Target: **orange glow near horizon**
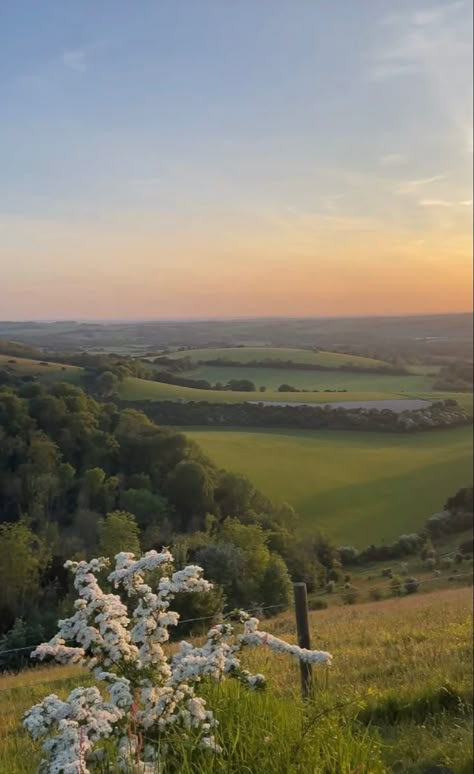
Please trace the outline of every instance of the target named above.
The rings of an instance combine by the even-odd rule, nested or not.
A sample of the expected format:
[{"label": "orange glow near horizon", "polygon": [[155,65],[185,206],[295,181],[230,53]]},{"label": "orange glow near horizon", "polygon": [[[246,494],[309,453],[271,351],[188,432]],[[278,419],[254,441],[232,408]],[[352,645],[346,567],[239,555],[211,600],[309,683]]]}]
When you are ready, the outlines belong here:
[{"label": "orange glow near horizon", "polygon": [[335,316],[466,312],[472,310],[472,271],[470,233],[434,235],[431,239],[399,233],[392,229],[351,222],[344,231],[342,221],[319,229],[300,226],[244,231],[244,224],[236,231],[197,229],[144,237],[131,228],[81,231],[81,239],[68,228],[34,224],[30,227],[43,233],[43,241],[36,240],[33,261],[31,243],[27,253],[15,248],[16,257],[8,266],[6,284],[9,291],[1,311],[2,319],[41,318],[68,318],[115,319],[138,318],[302,316]]}]

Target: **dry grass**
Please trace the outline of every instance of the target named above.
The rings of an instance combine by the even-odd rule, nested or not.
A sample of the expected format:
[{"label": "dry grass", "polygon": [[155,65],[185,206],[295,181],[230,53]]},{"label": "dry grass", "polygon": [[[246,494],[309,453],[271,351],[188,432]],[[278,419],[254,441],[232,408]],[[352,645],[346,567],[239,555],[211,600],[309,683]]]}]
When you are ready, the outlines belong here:
[{"label": "dry grass", "polygon": [[[332,651],[335,664],[329,669],[316,670],[316,702],[304,712],[325,711],[331,723],[346,727],[347,717],[359,718],[356,725],[368,728],[372,739],[379,737],[386,771],[413,774],[434,763],[450,766],[456,774],[468,774],[473,759],[470,741],[472,673],[471,647],[472,627],[471,590],[464,588],[310,613],[312,647]],[[271,686],[268,698],[239,698],[233,688],[212,688],[209,696],[221,720],[222,734],[235,733],[235,716],[252,737],[255,750],[261,750],[262,741],[259,737],[274,718],[276,728],[297,735],[296,720],[302,711],[299,695],[299,678],[297,666],[284,657],[264,650],[250,651],[246,658],[251,668],[267,674]],[[5,675],[0,678],[0,771],[7,774],[32,773],[38,759],[38,748],[22,732],[20,723],[23,712],[47,693],[54,692],[63,697],[74,685],[84,682],[84,676],[78,668],[50,667],[31,670],[17,675]],[[265,628],[290,641],[295,639],[294,617],[291,611],[266,622]],[[344,753],[340,752],[341,772],[351,772],[349,761],[361,754],[361,736],[344,737]],[[270,759],[286,760],[283,748],[289,741],[276,735]],[[228,762],[228,771],[239,771],[245,762],[238,744]],[[224,771],[207,765],[194,771]],[[347,710],[331,711],[331,707],[347,703]],[[312,773],[307,763],[294,771]],[[323,744],[310,734],[307,744]],[[371,774],[372,769],[364,764],[362,771]],[[273,771],[285,771],[283,763]],[[264,769],[242,768],[250,772]]]}]

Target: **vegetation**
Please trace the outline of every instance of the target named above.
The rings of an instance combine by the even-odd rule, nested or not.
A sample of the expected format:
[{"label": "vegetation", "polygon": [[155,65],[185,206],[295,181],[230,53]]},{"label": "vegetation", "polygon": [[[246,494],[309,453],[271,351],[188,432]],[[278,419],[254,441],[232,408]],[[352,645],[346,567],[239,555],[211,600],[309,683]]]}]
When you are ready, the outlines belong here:
[{"label": "vegetation", "polygon": [[423,526],[426,520],[454,491],[472,480],[472,433],[468,427],[424,434],[402,435],[367,433],[279,430],[270,431],[186,429],[187,435],[198,442],[203,451],[220,466],[243,473],[260,489],[276,502],[290,502],[302,518],[297,528],[309,534],[320,528],[341,544],[351,543],[360,549],[372,542],[391,541],[403,532],[410,533]]},{"label": "vegetation", "polygon": [[255,363],[260,367],[273,364],[277,367],[284,363],[284,367],[299,366],[338,368],[345,366],[376,368],[388,365],[380,360],[335,352],[317,351],[310,348],[302,349],[283,347],[261,347],[244,346],[236,347],[195,349],[167,354],[170,359],[177,360],[187,357],[198,363],[207,363],[215,365],[217,360],[219,365],[230,364],[248,365],[250,363]]},{"label": "vegetation", "polygon": [[412,407],[408,401],[404,411],[393,410],[383,404],[382,410],[377,409],[377,403],[368,402],[368,406],[348,403],[341,406],[324,406],[269,402],[246,402],[230,404],[199,402],[178,403],[174,401],[144,402],[139,404],[141,409],[161,425],[182,425],[264,427],[269,428],[275,427],[320,430],[343,430],[406,433],[456,427],[460,425],[471,424],[471,417],[456,401],[447,399],[429,404]]},{"label": "vegetation", "polygon": [[210,386],[219,383],[224,385],[238,373],[239,377],[251,380],[258,386],[265,386],[267,390],[274,391],[282,384],[286,383],[299,390],[314,391],[330,390],[331,391],[342,390],[373,393],[379,392],[412,394],[431,391],[436,377],[432,375],[407,373],[403,375],[370,371],[366,372],[360,369],[350,370],[335,368],[322,370],[309,370],[279,366],[252,367],[244,364],[237,367],[231,367],[223,363],[219,366],[206,363],[184,373],[187,379],[206,381]]},{"label": "vegetation", "polygon": [[[6,638],[3,647],[22,636],[27,646],[30,632],[42,628],[48,632],[63,605],[67,605],[69,589],[62,565],[67,557],[82,558],[101,552],[111,557],[121,549],[137,552],[173,543],[180,567],[199,554],[210,580],[218,584],[212,598],[196,599],[197,611],[182,601],[189,617],[199,616],[199,605],[205,605],[206,614],[219,612],[223,605],[289,604],[289,571],[298,580],[302,554],[308,553],[288,527],[294,524],[296,514],[287,506],[274,507],[244,476],[217,469],[192,440],[168,429],[157,427],[144,415],[132,409],[120,411],[113,403],[98,402],[75,386],[64,383],[47,386],[29,382],[18,389],[0,389],[0,580],[3,592],[0,611],[1,629]],[[306,563],[314,579],[322,567],[315,551]]]},{"label": "vegetation", "polygon": [[[243,392],[203,389],[199,389],[162,383],[128,376],[120,385],[118,389],[118,394],[121,399],[131,401],[149,400],[164,401],[169,400],[182,402],[235,403],[246,401],[262,401],[262,393],[258,391],[252,392],[245,391]],[[264,396],[265,401],[280,401],[284,400],[297,402],[302,400],[313,403],[324,403],[345,400],[354,401],[396,399],[404,398],[409,396],[388,392],[356,392],[352,391],[343,393],[335,391],[305,393],[304,397],[294,393],[281,393],[276,390],[272,391],[266,390]]]},{"label": "vegetation", "polygon": [[167,348],[235,347],[244,344],[255,347],[270,346],[280,348],[295,348],[300,347],[343,352],[346,358],[349,353],[387,361],[402,360],[406,363],[441,364],[450,358],[470,360],[472,356],[472,314],[455,314],[406,317],[323,319],[265,319],[243,320],[149,322],[108,324],[61,321],[51,323],[33,322],[0,322],[0,338],[18,341],[36,348],[59,352],[86,351],[139,354],[156,353]]},{"label": "vegetation", "polygon": [[[330,772],[372,774],[402,771],[406,774],[423,774],[434,766],[445,766],[456,774],[469,774],[472,770],[472,680],[471,657],[472,622],[470,589],[462,589],[348,607],[323,610],[310,614],[312,643],[333,653],[333,666],[317,680],[315,699],[304,706],[299,697],[298,667],[280,656],[270,660],[264,651],[251,652],[243,662],[250,670],[266,672],[271,686],[264,692],[249,693],[237,684],[205,685],[204,692],[220,721],[218,742],[223,746],[222,759],[193,757],[179,746],[180,771],[190,773],[197,770],[206,774],[252,772],[271,770],[279,774],[299,774],[319,768]],[[64,698],[75,685],[84,684],[85,674],[77,667],[47,667],[0,677],[2,704],[0,712],[0,758],[9,774],[33,774],[41,756],[38,744],[31,741],[20,725],[23,712],[50,691]],[[267,622],[266,629],[279,637],[294,643],[294,615],[289,613]]]},{"label": "vegetation", "polygon": [[473,366],[472,362],[455,362],[442,367],[440,371],[437,379],[434,385],[434,389],[446,391],[459,391],[472,392],[473,388]]}]

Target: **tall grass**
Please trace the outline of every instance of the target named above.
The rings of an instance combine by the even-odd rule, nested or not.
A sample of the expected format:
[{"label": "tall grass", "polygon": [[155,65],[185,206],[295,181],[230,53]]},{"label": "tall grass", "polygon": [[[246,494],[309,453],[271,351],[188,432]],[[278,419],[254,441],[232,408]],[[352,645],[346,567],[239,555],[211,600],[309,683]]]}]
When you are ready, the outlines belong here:
[{"label": "tall grass", "polygon": [[[420,774],[430,765],[445,765],[458,774],[472,772],[472,639],[471,589],[458,589],[310,613],[312,646],[331,651],[335,657],[331,669],[316,670],[314,698],[304,704],[299,697],[299,668],[286,657],[260,649],[247,652],[248,668],[268,675],[269,689],[263,693],[252,693],[235,683],[204,687],[207,698],[219,721],[218,740],[224,750],[220,756],[210,756],[188,748],[178,739],[174,740],[174,760],[164,774],[224,774],[272,772],[276,774],[378,774],[384,772]],[[83,684],[85,676],[78,668],[48,667],[0,677],[0,773],[7,774],[31,774],[41,758],[38,744],[33,744],[21,729],[22,713],[49,692],[65,697],[74,685]],[[291,612],[265,622],[265,628],[290,641],[295,641],[293,616]]]}]

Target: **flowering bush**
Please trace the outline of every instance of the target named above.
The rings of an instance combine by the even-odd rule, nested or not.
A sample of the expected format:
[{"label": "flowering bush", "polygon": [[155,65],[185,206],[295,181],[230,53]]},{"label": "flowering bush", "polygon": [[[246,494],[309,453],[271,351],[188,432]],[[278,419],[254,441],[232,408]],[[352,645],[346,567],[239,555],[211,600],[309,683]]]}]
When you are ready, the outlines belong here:
[{"label": "flowering bush", "polygon": [[[119,553],[115,558],[116,565],[107,580],[122,593],[105,593],[97,579],[110,562],[103,558],[65,564],[74,574],[74,586],[78,593],[74,615],[59,622],[59,632],[50,642],[39,646],[32,656],[39,658],[52,657],[60,663],[84,663],[103,687],[75,688],[64,702],[52,694],[26,712],[24,724],[33,739],[45,738],[43,748],[47,756],[42,765],[45,771],[67,774],[87,774],[106,754],[105,746],[114,743],[116,758],[114,771],[136,771],[144,774],[157,771],[170,748],[166,741],[171,732],[179,732],[187,743],[220,752],[214,734],[217,722],[203,698],[197,695],[198,684],[205,678],[218,682],[229,676],[237,678],[252,688],[262,687],[266,681],[262,674],[253,675],[242,668],[238,655],[244,646],[263,645],[311,664],[328,664],[332,660],[329,653],[302,649],[259,630],[257,619],[242,613],[243,633],[237,634],[229,622],[211,627],[203,645],[197,647],[183,640],[175,652],[166,654],[163,646],[169,639],[169,627],[178,625],[179,615],[170,609],[170,602],[178,592],[201,592],[210,590],[211,584],[202,577],[202,569],[194,565],[174,572],[172,554],[165,548],[160,552],[150,551],[137,560],[131,553]],[[150,573],[155,590],[144,579]]]}]

